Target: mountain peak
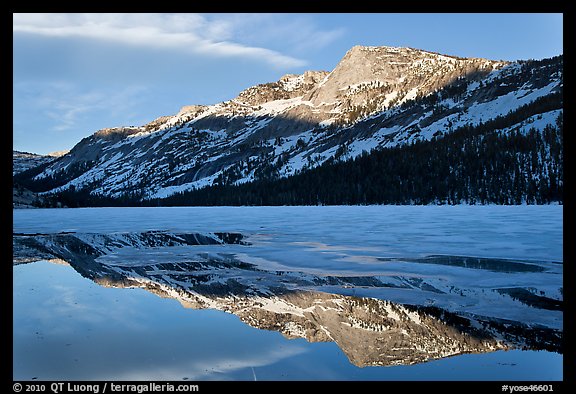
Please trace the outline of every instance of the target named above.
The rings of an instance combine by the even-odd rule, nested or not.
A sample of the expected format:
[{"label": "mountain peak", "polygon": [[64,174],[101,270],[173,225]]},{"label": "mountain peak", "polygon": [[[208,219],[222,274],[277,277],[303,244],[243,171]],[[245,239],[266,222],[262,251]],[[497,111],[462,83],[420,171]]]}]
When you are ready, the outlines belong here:
[{"label": "mountain peak", "polygon": [[394,55],[412,55],[417,56],[419,55],[436,57],[439,56],[454,59],[465,59],[457,56],[449,55],[421,49],[409,47],[381,46],[370,46],[356,45],[347,51],[346,55],[353,56],[362,56],[366,54],[385,54],[393,56]]},{"label": "mountain peak", "polygon": [[[412,91],[411,95],[426,95],[450,83],[457,78],[480,72],[484,74],[502,67],[507,63],[477,58],[472,59],[443,55],[411,48],[383,46],[364,46],[356,45],[347,52],[319,89],[308,97],[315,105],[333,102],[345,96],[350,106],[366,104],[370,95],[379,94],[375,92],[360,95],[354,94],[361,87],[369,86],[372,90],[377,89],[385,94],[402,91],[407,92]],[[381,99],[383,106],[387,106],[397,95]]]},{"label": "mountain peak", "polygon": [[360,45],[356,45],[349,49],[348,53],[374,52],[380,52],[385,51],[394,52],[398,52],[398,51],[410,49],[410,48],[405,47],[383,46],[370,46]]}]

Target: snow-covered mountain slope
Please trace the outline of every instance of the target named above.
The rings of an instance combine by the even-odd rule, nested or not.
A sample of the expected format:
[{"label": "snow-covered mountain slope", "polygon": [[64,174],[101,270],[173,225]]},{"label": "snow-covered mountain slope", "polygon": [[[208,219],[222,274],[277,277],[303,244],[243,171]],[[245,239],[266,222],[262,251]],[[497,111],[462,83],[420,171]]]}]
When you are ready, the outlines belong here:
[{"label": "snow-covered mountain slope", "polygon": [[[13,154],[13,176],[35,168],[42,165],[46,165],[68,152],[55,152],[48,155],[40,155],[32,153],[16,151],[14,149]],[[42,197],[15,182],[13,185],[13,208],[33,208],[35,203],[43,201]]]},{"label": "snow-covered mountain slope", "polygon": [[57,155],[40,155],[32,153],[16,151],[13,151],[13,175],[52,161],[56,159]]},{"label": "snow-covered mountain slope", "polygon": [[[57,192],[71,188],[88,190],[92,193],[114,197],[126,196],[143,199],[168,196],[175,193],[214,184],[236,184],[264,178],[285,177],[319,165],[330,159],[341,160],[352,158],[366,151],[440,137],[464,125],[475,125],[509,113],[539,98],[562,91],[563,81],[562,56],[547,60],[508,63],[483,59],[463,59],[409,48],[369,47],[355,46],[347,53],[332,72],[307,72],[301,75],[286,75],[278,81],[247,88],[233,100],[208,106],[186,105],[176,115],[162,117],[144,126],[103,129],[79,142],[70,152],[52,163],[34,178],[44,192]],[[536,126],[541,127],[554,122],[558,112],[543,114]],[[519,119],[518,127],[524,127],[528,119]]]}]

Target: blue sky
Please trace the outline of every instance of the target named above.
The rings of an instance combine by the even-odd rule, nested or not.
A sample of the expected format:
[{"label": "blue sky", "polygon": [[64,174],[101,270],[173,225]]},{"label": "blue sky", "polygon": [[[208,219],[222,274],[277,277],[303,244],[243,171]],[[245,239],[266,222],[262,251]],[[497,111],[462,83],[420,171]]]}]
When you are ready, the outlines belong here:
[{"label": "blue sky", "polygon": [[255,84],[276,81],[286,73],[301,73],[307,70],[331,70],[353,45],[405,46],[462,57],[480,57],[498,60],[541,59],[563,53],[563,14],[350,14],[13,14],[13,149],[43,154],[72,148],[77,142],[101,128],[144,124],[160,116],[175,114],[185,104],[212,104],[234,98],[240,91]]}]

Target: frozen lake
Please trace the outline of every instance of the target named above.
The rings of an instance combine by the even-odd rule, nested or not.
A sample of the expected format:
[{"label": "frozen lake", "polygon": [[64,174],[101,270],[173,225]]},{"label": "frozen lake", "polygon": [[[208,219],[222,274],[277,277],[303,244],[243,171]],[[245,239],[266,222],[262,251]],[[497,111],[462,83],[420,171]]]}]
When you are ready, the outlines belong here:
[{"label": "frozen lake", "polygon": [[[528,344],[532,351],[513,350],[526,339],[509,337],[507,343],[472,341],[454,334],[443,340],[422,336],[412,350],[404,341],[420,332],[419,326],[444,333],[437,320],[425,320],[431,310],[397,309],[386,302],[442,309],[470,319],[473,326],[495,332],[503,318],[523,326],[528,338],[532,327],[545,328],[547,335],[562,328],[562,206],[372,206],[364,207],[301,207],[113,208],[14,210],[15,262],[37,261],[14,266],[14,379],[120,379],[315,380],[562,380],[562,354],[543,350],[549,345]],[[388,316],[389,322],[348,309],[360,297],[381,300],[373,307]],[[351,341],[360,330],[376,342],[368,344]],[[375,343],[384,350],[362,357]]]},{"label": "frozen lake", "polygon": [[64,231],[87,232],[133,232],[153,230],[209,232],[238,232],[282,245],[312,242],[331,246],[333,250],[340,247],[364,252],[376,247],[379,256],[418,256],[436,254],[471,255],[490,257],[553,260],[562,261],[562,205],[544,206],[393,206],[297,207],[168,207],[146,208],[101,208],[14,210],[13,232],[55,232]]}]

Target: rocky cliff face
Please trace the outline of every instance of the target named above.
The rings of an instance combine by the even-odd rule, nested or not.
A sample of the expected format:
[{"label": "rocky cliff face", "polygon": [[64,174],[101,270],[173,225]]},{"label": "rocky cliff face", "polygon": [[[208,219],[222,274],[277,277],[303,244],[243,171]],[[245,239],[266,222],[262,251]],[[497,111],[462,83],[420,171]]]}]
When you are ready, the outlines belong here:
[{"label": "rocky cliff face", "polygon": [[[243,91],[233,100],[209,106],[184,106],[177,115],[162,117],[141,127],[121,127],[101,130],[79,142],[68,154],[56,160],[29,181],[38,184],[38,191],[50,193],[73,188],[113,197],[128,196],[144,199],[167,196],[178,192],[215,184],[237,184],[263,178],[285,177],[319,165],[329,160],[347,160],[367,151],[441,137],[460,126],[477,124],[508,113],[539,98],[562,91],[562,57],[544,61],[508,63],[483,59],[464,59],[407,48],[357,46],[349,50],[332,72],[307,72],[301,75],[286,75],[276,82],[254,86]],[[546,122],[554,123],[552,115],[542,114]],[[519,119],[518,127],[522,127],[530,119]]]},{"label": "rocky cliff face", "polygon": [[479,79],[492,71],[500,69],[509,63],[479,59],[468,59],[452,57],[409,48],[355,46],[349,50],[320,88],[310,92],[308,97],[315,105],[334,103],[341,106],[364,105],[371,100],[375,100],[381,105],[379,109],[386,108],[394,100],[400,101],[428,94],[450,84],[459,78]]},{"label": "rocky cliff face", "polygon": [[289,74],[283,76],[277,82],[258,85],[247,89],[242,92],[232,101],[237,104],[247,106],[259,106],[263,104],[278,100],[283,100],[292,99],[303,96],[316,89],[319,85],[329,74],[328,72],[318,71],[308,71],[301,75]]}]

